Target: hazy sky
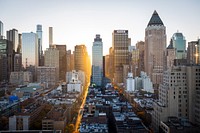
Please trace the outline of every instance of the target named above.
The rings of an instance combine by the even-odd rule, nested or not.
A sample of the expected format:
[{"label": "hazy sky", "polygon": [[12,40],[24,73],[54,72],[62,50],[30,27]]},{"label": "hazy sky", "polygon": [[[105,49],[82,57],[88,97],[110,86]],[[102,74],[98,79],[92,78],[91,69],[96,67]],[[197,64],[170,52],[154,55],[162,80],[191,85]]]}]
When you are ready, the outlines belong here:
[{"label": "hazy sky", "polygon": [[137,41],[144,40],[144,36],[145,29],[155,9],[158,13],[166,27],[167,35],[167,46],[172,35],[179,30],[186,38],[186,42],[196,40],[200,35],[200,0],[0,0],[0,19],[4,24],[4,36],[6,31],[15,28],[21,33],[24,32],[36,32],[36,24],[42,24],[43,32],[43,49],[48,48],[48,27],[53,26],[54,37],[53,40],[54,44],[66,44],[68,49],[74,50],[74,45],[85,44],[91,56],[92,43],[96,34],[100,34],[103,41],[104,55],[108,54],[109,48],[112,44],[112,30],[123,29],[129,30],[129,36],[132,40],[132,45],[135,45]]}]

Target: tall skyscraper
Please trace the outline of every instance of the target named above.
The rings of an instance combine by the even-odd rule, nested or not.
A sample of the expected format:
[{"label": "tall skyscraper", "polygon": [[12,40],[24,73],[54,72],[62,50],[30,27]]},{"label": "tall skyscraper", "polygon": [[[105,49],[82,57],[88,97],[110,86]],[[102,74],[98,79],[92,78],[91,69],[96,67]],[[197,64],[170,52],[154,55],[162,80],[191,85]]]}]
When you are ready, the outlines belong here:
[{"label": "tall skyscraper", "polygon": [[38,64],[38,38],[36,33],[31,32],[29,33],[22,33],[22,63],[25,68],[31,65],[34,66],[36,66],[37,68]]},{"label": "tall skyscraper", "polygon": [[66,60],[67,62],[66,56],[67,52],[66,49],[66,45],[55,45],[57,49],[59,52],[59,79],[65,81],[65,77],[67,70],[66,71],[67,64]]},{"label": "tall skyscraper", "polygon": [[38,38],[38,56],[39,60],[38,58],[39,62],[39,66],[42,66],[43,65],[42,62],[43,51],[42,50],[42,25],[37,25],[37,30],[36,31]]},{"label": "tall skyscraper", "polygon": [[48,48],[45,52],[44,56],[44,60],[45,62],[44,63],[45,67],[55,67],[56,69],[56,81],[60,80],[59,79],[59,50],[58,50],[55,48]]},{"label": "tall skyscraper", "polygon": [[9,77],[11,72],[12,72],[14,68],[13,67],[13,47],[12,42],[9,41],[5,39],[0,39],[0,82],[4,81],[3,82],[7,81],[5,82],[9,81]]},{"label": "tall skyscraper", "polygon": [[7,31],[7,40],[11,41],[13,44],[13,49],[16,53],[17,51],[19,41],[18,36],[19,38],[18,34],[18,30],[14,29]]},{"label": "tall skyscraper", "polygon": [[92,48],[92,83],[94,83],[99,86],[103,85],[102,84],[103,72],[103,47],[102,38],[101,40],[99,33],[98,35],[97,33],[96,38],[94,38],[94,40]]},{"label": "tall skyscraper", "polygon": [[151,79],[153,83],[154,87],[158,89],[158,87],[162,80],[163,75],[164,57],[164,52],[166,48],[166,28],[163,23],[158,14],[155,10],[145,30],[145,70],[146,71],[148,76],[150,76]]},{"label": "tall skyscraper", "polygon": [[171,39],[172,45],[175,49],[176,51],[176,59],[185,59],[186,57],[186,42],[185,38],[182,33],[176,32],[178,33],[174,33]]},{"label": "tall skyscraper", "polygon": [[53,27],[49,27],[49,49],[53,44]]},{"label": "tall skyscraper", "polygon": [[113,56],[113,60],[114,66],[113,64],[114,70],[114,82],[117,83],[123,83],[123,65],[128,65],[129,63],[128,64],[129,57],[128,59],[129,53],[128,48],[130,45],[129,39],[128,36],[128,30],[114,30],[114,32],[112,34],[112,44]]},{"label": "tall skyscraper", "polygon": [[0,39],[3,39],[3,31],[4,33],[3,28],[3,24],[1,20],[0,22]]},{"label": "tall skyscraper", "polygon": [[85,72],[86,80],[86,82],[89,82],[90,80],[91,70],[91,66],[90,59],[88,55],[87,49],[85,45],[77,45],[75,46],[74,57],[74,69],[77,71],[81,70]]}]

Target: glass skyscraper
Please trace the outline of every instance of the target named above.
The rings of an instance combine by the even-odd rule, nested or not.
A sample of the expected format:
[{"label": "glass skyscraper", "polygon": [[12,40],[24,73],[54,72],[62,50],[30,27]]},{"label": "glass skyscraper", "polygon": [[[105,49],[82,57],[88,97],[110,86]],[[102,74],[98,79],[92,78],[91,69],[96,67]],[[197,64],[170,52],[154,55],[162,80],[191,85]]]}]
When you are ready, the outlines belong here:
[{"label": "glass skyscraper", "polygon": [[42,53],[43,55],[42,46],[42,25],[37,25],[37,29],[36,33],[37,31],[38,41],[38,56],[39,60],[38,58],[39,62],[39,66],[43,65],[42,64]]},{"label": "glass skyscraper", "polygon": [[176,50],[176,59],[182,59],[186,58],[186,42],[185,38],[182,33],[176,32],[178,33],[174,33],[171,40],[172,45]]},{"label": "glass skyscraper", "polygon": [[94,40],[92,48],[92,83],[94,83],[99,86],[101,86],[102,82],[103,72],[103,47],[102,38],[101,40],[99,33],[98,35],[97,33],[96,38],[94,38]]},{"label": "glass skyscraper", "polygon": [[38,38],[36,33],[30,32],[32,33],[22,33],[22,63],[24,67],[26,67],[31,66],[29,65],[36,66],[37,68],[38,64]]}]

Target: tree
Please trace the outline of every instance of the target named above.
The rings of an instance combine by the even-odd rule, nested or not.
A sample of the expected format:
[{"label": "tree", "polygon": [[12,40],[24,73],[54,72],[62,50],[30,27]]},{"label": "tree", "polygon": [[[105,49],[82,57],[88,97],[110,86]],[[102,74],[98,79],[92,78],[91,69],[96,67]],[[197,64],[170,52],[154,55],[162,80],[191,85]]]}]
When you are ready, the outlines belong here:
[{"label": "tree", "polygon": [[66,133],[73,133],[74,131],[74,124],[68,124],[66,127]]}]

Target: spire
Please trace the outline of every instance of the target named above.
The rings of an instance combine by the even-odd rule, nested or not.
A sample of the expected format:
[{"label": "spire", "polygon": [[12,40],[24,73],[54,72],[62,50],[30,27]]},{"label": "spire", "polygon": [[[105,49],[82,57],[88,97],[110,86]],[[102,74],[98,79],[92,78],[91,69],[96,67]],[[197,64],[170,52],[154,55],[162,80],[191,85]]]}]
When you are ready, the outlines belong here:
[{"label": "spire", "polygon": [[157,25],[164,25],[161,19],[156,11],[157,10],[155,10],[148,24],[148,26]]}]

